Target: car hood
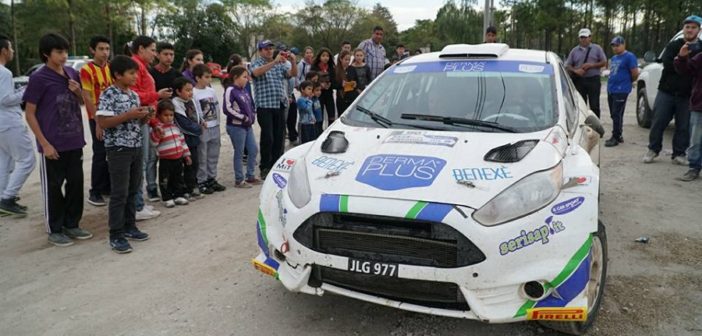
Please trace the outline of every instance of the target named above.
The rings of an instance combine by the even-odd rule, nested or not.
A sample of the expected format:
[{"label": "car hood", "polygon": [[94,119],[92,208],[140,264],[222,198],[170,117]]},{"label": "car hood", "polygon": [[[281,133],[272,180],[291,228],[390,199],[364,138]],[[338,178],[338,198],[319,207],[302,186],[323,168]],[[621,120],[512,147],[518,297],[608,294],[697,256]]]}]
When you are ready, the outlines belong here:
[{"label": "car hood", "polygon": [[[509,133],[458,132],[404,130],[377,128],[350,127],[338,121],[331,130],[343,132],[349,144],[344,153],[324,153],[322,148],[330,130],[321,135],[310,148],[301,164],[305,164],[312,195],[329,194],[425,201],[461,205],[476,209],[483,205],[515,182],[534,172],[551,168],[562,160],[567,142],[564,132],[553,132],[562,129],[558,126],[540,132],[515,134]],[[522,140],[538,140],[536,146],[518,162],[504,163],[485,161],[484,157],[490,150],[504,145],[516,143]]]}]

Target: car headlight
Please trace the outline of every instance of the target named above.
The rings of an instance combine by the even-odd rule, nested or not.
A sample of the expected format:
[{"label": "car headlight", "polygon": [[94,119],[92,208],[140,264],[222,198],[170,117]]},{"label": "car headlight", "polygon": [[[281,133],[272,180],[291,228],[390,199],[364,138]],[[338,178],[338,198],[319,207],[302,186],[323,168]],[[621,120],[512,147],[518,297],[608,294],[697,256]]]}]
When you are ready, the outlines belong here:
[{"label": "car headlight", "polygon": [[534,173],[520,180],[503,191],[479,209],[473,213],[473,218],[482,225],[489,226],[498,225],[534,212],[553,202],[560,192],[562,183],[562,163],[559,164],[553,168],[547,170]]},{"label": "car headlight", "polygon": [[311,194],[306,167],[306,161],[304,158],[297,161],[297,163],[292,168],[288,183],[288,194],[293,204],[298,208],[302,208],[310,202],[311,198]]}]

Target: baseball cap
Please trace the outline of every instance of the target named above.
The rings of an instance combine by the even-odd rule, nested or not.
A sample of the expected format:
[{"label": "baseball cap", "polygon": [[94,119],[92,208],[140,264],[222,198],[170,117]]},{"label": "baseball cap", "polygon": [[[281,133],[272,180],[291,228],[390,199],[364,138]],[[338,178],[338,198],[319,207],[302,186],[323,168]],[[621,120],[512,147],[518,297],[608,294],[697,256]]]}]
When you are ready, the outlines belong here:
[{"label": "baseball cap", "polygon": [[589,37],[591,36],[591,32],[590,29],[586,28],[584,28],[579,31],[579,37]]},{"label": "baseball cap", "polygon": [[623,37],[621,36],[615,36],[610,43],[610,45],[620,45],[625,43],[625,41]]},{"label": "baseball cap", "polygon": [[298,55],[300,54],[300,50],[296,47],[292,47],[291,49],[290,47],[290,52],[294,54],[294,55]]},{"label": "baseball cap", "polygon": [[702,18],[696,15],[692,15],[690,16],[689,16],[683,21],[683,25],[689,23],[694,23],[698,25],[698,26],[702,26]]},{"label": "baseball cap", "polygon": [[271,46],[275,46],[275,44],[269,40],[263,40],[258,43],[258,49],[260,50]]}]

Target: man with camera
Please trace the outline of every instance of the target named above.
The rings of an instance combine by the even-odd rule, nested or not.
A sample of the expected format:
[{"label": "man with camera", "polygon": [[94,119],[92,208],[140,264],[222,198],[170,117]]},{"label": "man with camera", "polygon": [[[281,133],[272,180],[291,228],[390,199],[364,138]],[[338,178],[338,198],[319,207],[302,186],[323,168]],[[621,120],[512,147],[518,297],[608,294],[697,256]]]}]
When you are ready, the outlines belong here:
[{"label": "man with camera", "polygon": [[607,57],[600,46],[592,42],[592,33],[588,28],[584,28],[579,31],[579,45],[572,49],[566,61],[566,67],[578,91],[594,113],[600,118],[600,99],[601,81],[600,83],[601,68],[607,65]]},{"label": "man with camera", "polygon": [[662,149],[663,134],[672,119],[675,118],[675,130],[672,145],[673,149],[672,160],[673,164],[687,165],[686,154],[690,139],[689,134],[689,126],[690,114],[689,107],[692,79],[689,73],[676,73],[674,66],[674,59],[682,47],[688,43],[694,43],[699,44],[698,38],[702,18],[695,16],[689,16],[683,22],[683,37],[672,41],[665,47],[661,60],[663,68],[653,109],[654,116],[650,132],[648,150],[643,159],[643,163],[652,163]]},{"label": "man with camera", "polygon": [[[264,40],[258,43],[258,57],[252,62],[252,71],[255,94],[255,103],[258,122],[261,128],[260,141],[260,162],[261,178],[265,178],[273,165],[283,153],[284,145],[284,133],[286,125],[285,114],[285,108],[288,96],[285,90],[285,84],[289,78],[296,76],[297,72],[297,65],[294,54],[287,52],[280,52],[277,57],[273,58],[275,44],[268,40]],[[290,65],[289,70],[285,65],[289,61]]]},{"label": "man with camera", "polygon": [[[690,120],[690,145],[688,149],[689,170],[679,179],[683,181],[691,181],[698,178],[702,167],[702,52],[701,54],[702,47],[699,41],[687,40],[681,46],[677,55],[674,60],[675,71],[679,74],[689,74],[692,78],[690,99],[689,100]],[[685,21],[686,28],[689,24],[696,25],[698,34],[702,22],[702,18],[695,16],[690,16]]]}]

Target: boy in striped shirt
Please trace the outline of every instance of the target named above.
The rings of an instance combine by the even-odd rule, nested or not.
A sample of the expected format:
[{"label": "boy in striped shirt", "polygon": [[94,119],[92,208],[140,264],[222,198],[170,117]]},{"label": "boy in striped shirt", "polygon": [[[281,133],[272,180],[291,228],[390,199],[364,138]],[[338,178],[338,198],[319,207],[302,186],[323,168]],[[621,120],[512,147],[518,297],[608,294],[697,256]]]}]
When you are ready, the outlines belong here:
[{"label": "boy in striped shirt", "polygon": [[183,162],[187,165],[191,165],[192,161],[190,152],[184,137],[179,128],[174,122],[175,105],[169,100],[162,100],[158,103],[157,110],[157,117],[159,122],[151,133],[151,141],[157,148],[159,159],[159,172],[158,177],[160,190],[162,198],[167,208],[172,208],[176,205],[188,205],[188,200],[184,197],[185,191],[185,186],[183,174]]},{"label": "boy in striped shirt", "polygon": [[92,148],[93,152],[91,172],[91,187],[89,191],[88,203],[95,206],[102,206],[107,205],[102,195],[111,193],[110,178],[104,142],[104,130],[95,122],[95,116],[100,96],[105,89],[112,85],[113,81],[108,62],[110,54],[110,41],[107,37],[101,36],[93,36],[89,43],[89,51],[93,56],[93,60],[82,67],[80,71],[80,80],[83,91],[83,98],[89,120],[89,125],[92,137]]}]

